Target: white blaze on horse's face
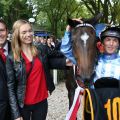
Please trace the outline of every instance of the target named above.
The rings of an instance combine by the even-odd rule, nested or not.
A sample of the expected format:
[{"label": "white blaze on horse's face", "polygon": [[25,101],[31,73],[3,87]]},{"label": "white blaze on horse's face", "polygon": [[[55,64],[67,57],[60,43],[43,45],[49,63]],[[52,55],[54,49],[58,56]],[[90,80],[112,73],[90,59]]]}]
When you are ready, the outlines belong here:
[{"label": "white blaze on horse's face", "polygon": [[81,40],[83,40],[84,44],[85,47],[87,42],[87,41],[89,37],[89,36],[85,31],[85,33],[81,35]]}]

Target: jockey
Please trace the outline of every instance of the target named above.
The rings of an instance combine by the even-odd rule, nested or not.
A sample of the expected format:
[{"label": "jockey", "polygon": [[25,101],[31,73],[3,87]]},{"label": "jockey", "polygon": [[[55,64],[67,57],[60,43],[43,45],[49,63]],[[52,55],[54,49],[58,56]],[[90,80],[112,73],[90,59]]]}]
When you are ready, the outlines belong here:
[{"label": "jockey", "polygon": [[100,35],[100,39],[103,45],[104,49],[104,50],[103,54],[100,55],[98,59],[98,63],[96,67],[96,71],[95,69],[96,74],[94,79],[94,83],[97,79],[99,79],[103,77],[108,77],[115,78],[119,80],[120,80],[120,56],[119,52],[120,44],[120,28],[118,27],[108,27],[110,28],[106,28],[103,32],[102,31]]},{"label": "jockey", "polygon": [[[89,90],[86,90],[85,93],[86,94],[89,96],[89,101],[93,101],[92,102],[91,108],[93,108],[93,110],[91,110],[90,114],[86,111],[84,111],[85,115],[84,113],[85,118],[86,118],[91,115],[91,118],[95,118],[89,120],[104,120],[113,119],[115,118],[116,120],[119,119],[119,116],[117,116],[120,112],[119,110],[118,112],[120,101],[120,61],[120,51],[119,53],[120,45],[120,28],[118,27],[109,27],[102,31],[100,35],[100,40],[103,45],[104,50],[103,53],[99,54],[98,61],[98,63],[95,69],[95,72],[94,83]],[[117,98],[118,100],[117,105],[114,105],[114,104]],[[86,96],[85,100],[87,100],[88,101]],[[85,108],[87,106],[86,104]],[[116,109],[113,108],[117,107],[116,108]],[[102,118],[99,117],[103,116],[102,117]],[[115,113],[117,114],[114,114]]]}]

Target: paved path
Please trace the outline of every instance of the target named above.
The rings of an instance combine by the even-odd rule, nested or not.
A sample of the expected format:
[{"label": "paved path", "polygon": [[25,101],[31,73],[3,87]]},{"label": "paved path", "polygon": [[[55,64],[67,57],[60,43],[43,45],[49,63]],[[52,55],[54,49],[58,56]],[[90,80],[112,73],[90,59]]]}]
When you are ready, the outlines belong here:
[{"label": "paved path", "polygon": [[68,104],[67,91],[65,87],[65,83],[63,81],[62,83],[58,83],[58,85],[56,85],[56,89],[55,90],[52,94],[48,99],[48,113],[47,120],[64,120],[67,112],[68,110]]},{"label": "paved path", "polygon": [[[65,87],[65,83],[63,82],[59,83],[57,86],[56,84],[56,88],[52,95],[48,98],[48,113],[47,120],[64,120],[67,112],[68,110],[68,104],[67,91]],[[78,114],[79,115],[78,120],[82,120],[81,117],[81,109],[80,107]]]}]

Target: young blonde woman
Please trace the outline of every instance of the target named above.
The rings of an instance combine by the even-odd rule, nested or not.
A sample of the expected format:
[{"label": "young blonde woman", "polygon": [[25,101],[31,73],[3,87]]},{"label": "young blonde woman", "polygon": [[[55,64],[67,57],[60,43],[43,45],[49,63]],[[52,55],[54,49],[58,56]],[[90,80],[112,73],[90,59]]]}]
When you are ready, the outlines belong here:
[{"label": "young blonde woman", "polygon": [[[45,120],[46,118],[48,106],[47,102],[48,94],[48,90],[51,94],[55,87],[48,67],[47,54],[44,50],[45,50],[44,47],[46,46],[38,46],[36,47],[32,44],[33,40],[33,32],[30,23],[24,20],[18,20],[14,23],[13,28],[13,36],[11,44],[12,46],[12,51],[10,55],[8,55],[6,63],[7,72],[8,78],[7,83],[8,87],[10,104],[12,113],[15,120]],[[59,63],[57,59],[57,64],[53,59],[54,65],[54,67],[59,68],[59,64],[63,64],[63,66],[66,65],[66,61],[61,59]]]}]

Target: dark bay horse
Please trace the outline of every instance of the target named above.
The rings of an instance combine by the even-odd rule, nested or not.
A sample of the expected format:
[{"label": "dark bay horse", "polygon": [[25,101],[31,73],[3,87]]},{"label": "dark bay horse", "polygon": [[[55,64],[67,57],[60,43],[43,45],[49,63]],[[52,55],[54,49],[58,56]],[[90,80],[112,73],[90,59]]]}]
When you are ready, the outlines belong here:
[{"label": "dark bay horse", "polygon": [[76,65],[77,71],[74,75],[74,71],[72,67],[67,70],[66,71],[66,87],[68,91],[69,104],[69,108],[71,107],[73,100],[75,89],[77,87],[76,80],[81,87],[86,88],[84,87],[89,87],[92,83],[93,82],[94,70],[95,65],[97,56],[96,47],[96,35],[95,30],[93,26],[96,24],[99,19],[100,17],[101,19],[102,14],[101,13],[96,16],[96,17],[86,20],[88,19],[83,19],[82,18],[83,22],[82,24],[77,21],[70,19],[68,19],[68,23],[72,28],[71,35],[72,33],[71,38],[73,53],[77,63]]}]

